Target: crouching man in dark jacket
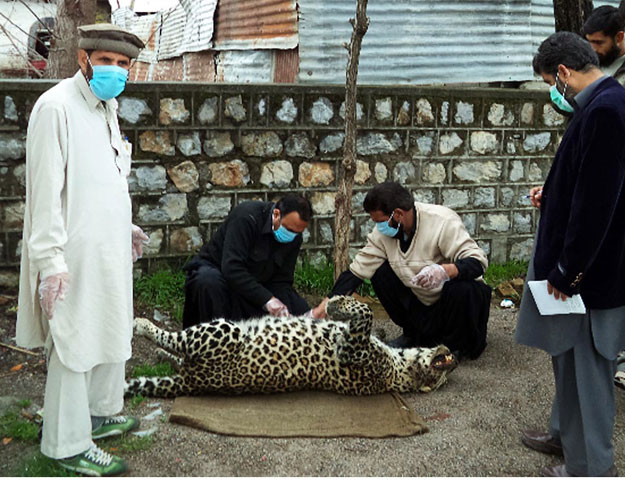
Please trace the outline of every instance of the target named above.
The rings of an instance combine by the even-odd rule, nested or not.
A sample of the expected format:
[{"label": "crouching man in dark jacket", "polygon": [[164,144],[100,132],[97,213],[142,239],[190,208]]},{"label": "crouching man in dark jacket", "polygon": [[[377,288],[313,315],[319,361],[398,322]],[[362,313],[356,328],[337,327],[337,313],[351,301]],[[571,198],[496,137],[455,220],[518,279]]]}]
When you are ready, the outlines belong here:
[{"label": "crouching man in dark jacket", "polygon": [[293,288],[294,272],[297,258],[302,242],[302,234],[312,216],[312,209],[308,199],[290,194],[282,198],[277,203],[257,201],[244,202],[234,208],[212,238],[184,268],[187,274],[183,320],[183,328],[218,318],[241,320],[271,314],[276,316],[301,315],[310,310],[308,304]]}]

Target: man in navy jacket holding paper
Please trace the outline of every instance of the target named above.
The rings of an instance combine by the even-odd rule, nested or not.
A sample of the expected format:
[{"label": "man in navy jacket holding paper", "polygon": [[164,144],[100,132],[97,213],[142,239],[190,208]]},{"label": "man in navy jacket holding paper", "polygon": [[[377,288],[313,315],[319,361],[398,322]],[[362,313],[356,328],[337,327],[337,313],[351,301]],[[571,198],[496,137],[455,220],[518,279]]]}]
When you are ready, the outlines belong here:
[{"label": "man in navy jacket holding paper", "polygon": [[530,194],[534,205],[540,206],[541,215],[527,280],[548,280],[547,291],[557,299],[564,299],[579,293],[586,306],[586,314],[540,315],[529,289],[525,289],[515,336],[517,342],[545,350],[552,356],[556,392],[552,409],[549,432],[524,431],[521,441],[528,447],[542,452],[564,456],[564,464],[544,468],[542,474],[546,476],[617,476],[612,446],[615,412],[613,379],[616,355],[625,345],[625,90],[617,81],[598,70],[598,59],[591,46],[577,34],[560,32],[550,36],[540,46],[533,62],[534,71],[551,85],[550,96],[560,110],[569,111],[572,116],[542,190],[532,189]]}]

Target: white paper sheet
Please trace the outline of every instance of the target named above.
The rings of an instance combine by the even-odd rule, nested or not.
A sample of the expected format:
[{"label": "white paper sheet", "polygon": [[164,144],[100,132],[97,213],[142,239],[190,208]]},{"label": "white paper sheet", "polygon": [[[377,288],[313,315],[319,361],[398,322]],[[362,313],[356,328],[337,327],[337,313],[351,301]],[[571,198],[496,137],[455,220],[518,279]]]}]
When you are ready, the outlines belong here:
[{"label": "white paper sheet", "polygon": [[539,312],[542,315],[571,314],[582,314],[586,313],[586,308],[580,295],[578,294],[567,298],[564,302],[560,299],[556,299],[553,295],[548,293],[547,284],[547,279],[540,281],[529,281],[528,285],[533,296]]}]

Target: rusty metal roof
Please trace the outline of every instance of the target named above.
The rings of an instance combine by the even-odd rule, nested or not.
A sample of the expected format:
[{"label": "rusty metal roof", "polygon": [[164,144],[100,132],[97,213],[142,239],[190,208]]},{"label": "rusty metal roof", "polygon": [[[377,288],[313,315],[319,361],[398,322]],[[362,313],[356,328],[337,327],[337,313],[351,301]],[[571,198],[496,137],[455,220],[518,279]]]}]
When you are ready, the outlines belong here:
[{"label": "rusty metal roof", "polygon": [[221,50],[248,49],[291,49],[296,47],[298,43],[298,20],[296,0],[219,0],[215,21],[215,49]]}]

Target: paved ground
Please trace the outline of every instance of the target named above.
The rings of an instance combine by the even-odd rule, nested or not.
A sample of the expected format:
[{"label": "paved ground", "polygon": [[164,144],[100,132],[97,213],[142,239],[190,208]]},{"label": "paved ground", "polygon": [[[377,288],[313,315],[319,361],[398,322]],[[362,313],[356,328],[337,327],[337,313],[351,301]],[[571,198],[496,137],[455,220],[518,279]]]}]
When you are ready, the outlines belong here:
[{"label": "paved ground", "polygon": [[[126,455],[131,467],[130,476],[538,476],[542,466],[558,463],[559,459],[527,450],[519,444],[519,431],[525,427],[542,428],[547,425],[553,387],[549,356],[542,352],[516,345],[513,340],[517,309],[503,310],[493,305],[489,324],[488,347],[480,359],[463,363],[452,373],[449,383],[436,392],[404,396],[428,422],[430,433],[406,438],[369,439],[353,438],[325,439],[273,439],[232,437],[217,435],[167,422],[172,401],[154,400],[158,405],[145,403],[135,412],[143,417],[161,408],[163,414],[150,421],[144,420],[145,427],[156,427],[155,442],[149,450]],[[0,395],[11,395],[41,403],[45,373],[40,357],[28,356],[0,347]],[[0,475],[10,474],[20,458],[35,452],[38,446],[13,442],[5,446],[0,445]],[[615,440],[617,466],[625,471],[625,391],[617,393],[617,422]],[[0,314],[0,342],[11,342],[14,315],[6,311]],[[134,364],[150,361],[151,346],[142,339],[136,339]],[[378,319],[375,326],[385,329],[391,337],[398,333],[388,320]],[[9,367],[27,362],[19,371],[11,372]]]}]

